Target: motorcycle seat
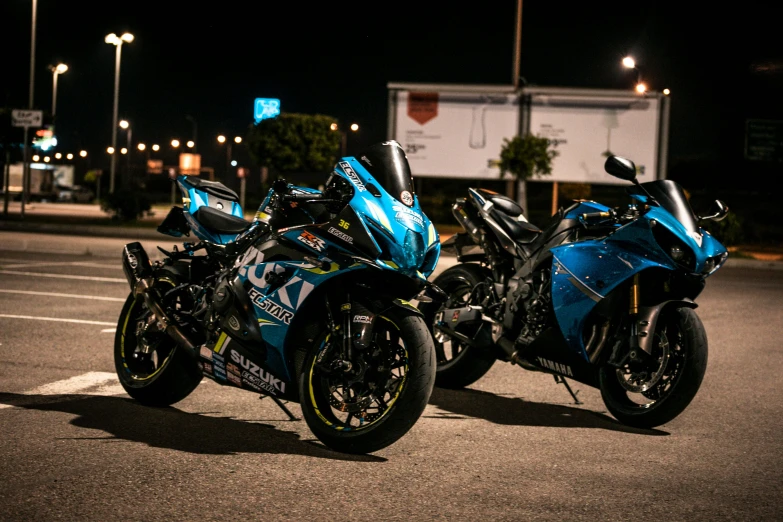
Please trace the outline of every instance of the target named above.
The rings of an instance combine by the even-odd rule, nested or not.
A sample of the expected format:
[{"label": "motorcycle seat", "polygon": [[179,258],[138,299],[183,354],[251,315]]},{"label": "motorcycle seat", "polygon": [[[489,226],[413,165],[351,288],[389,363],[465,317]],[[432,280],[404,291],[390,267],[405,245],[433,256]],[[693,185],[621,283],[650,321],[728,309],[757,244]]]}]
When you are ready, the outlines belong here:
[{"label": "motorcycle seat", "polygon": [[231,234],[238,234],[250,227],[251,223],[241,218],[213,208],[208,206],[200,206],[194,216],[199,223],[213,232]]},{"label": "motorcycle seat", "polygon": [[541,235],[542,231],[537,227],[526,221],[522,221],[514,218],[501,211],[493,208],[491,215],[495,220],[513,240],[523,244],[527,244],[532,242]]},{"label": "motorcycle seat", "polygon": [[521,206],[515,201],[505,196],[490,190],[484,189],[476,189],[479,194],[487,200],[491,201],[496,209],[498,209],[509,216],[516,217],[524,212]]},{"label": "motorcycle seat", "polygon": [[235,192],[219,182],[207,181],[194,176],[187,176],[187,182],[193,186],[209,194],[222,199],[230,201],[239,202],[239,197],[236,192]]}]

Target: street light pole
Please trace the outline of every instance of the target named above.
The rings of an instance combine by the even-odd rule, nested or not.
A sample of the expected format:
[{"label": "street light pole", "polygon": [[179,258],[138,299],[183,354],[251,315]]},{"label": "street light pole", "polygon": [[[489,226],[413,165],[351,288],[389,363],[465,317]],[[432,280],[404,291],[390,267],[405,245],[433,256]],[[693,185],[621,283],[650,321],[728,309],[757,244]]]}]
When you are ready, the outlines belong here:
[{"label": "street light pole", "polygon": [[[34,104],[34,89],[35,67],[36,20],[37,16],[37,0],[32,0],[31,42],[30,51],[30,70],[29,93],[29,109],[33,110]],[[29,128],[25,125],[23,140],[23,159],[24,163],[23,168],[22,193],[20,217],[24,219],[26,202],[29,191],[29,180],[30,176],[28,132]]]},{"label": "street light pole", "polygon": [[[123,42],[131,43],[135,37],[129,33],[125,33],[120,37],[113,33],[105,36],[105,43],[115,45],[116,49],[115,62],[114,102],[113,107],[112,146],[116,151],[117,145],[118,109],[119,95],[120,67],[121,55],[121,50]],[[110,166],[110,184],[109,193],[114,193],[116,166],[116,155],[112,155]]]},{"label": "street light pole", "polygon": [[50,65],[50,69],[53,74],[53,83],[52,106],[52,118],[56,117],[56,105],[57,93],[58,77],[59,75],[68,71],[68,66],[64,64],[60,63],[55,67]]}]

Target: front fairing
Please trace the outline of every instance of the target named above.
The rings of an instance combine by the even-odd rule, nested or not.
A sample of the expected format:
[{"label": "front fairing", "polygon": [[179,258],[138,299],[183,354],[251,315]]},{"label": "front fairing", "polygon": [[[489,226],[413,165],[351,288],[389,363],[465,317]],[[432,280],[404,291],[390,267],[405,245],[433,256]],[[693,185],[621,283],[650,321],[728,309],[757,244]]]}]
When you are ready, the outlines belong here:
[{"label": "front fairing", "polygon": [[377,178],[371,175],[356,158],[346,157],[335,166],[335,172],[349,180],[355,189],[349,205],[367,226],[372,238],[380,252],[376,260],[379,265],[398,270],[408,275],[425,278],[431,274],[437,263],[440,251],[439,236],[434,226],[421,209],[418,197],[412,193],[409,206],[391,195]]}]

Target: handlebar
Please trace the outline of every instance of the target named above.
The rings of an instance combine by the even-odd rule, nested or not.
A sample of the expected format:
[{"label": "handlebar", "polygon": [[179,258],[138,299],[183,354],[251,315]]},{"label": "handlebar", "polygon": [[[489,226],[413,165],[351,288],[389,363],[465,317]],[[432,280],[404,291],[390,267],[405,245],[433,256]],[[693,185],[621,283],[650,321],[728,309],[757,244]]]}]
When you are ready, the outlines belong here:
[{"label": "handlebar", "polygon": [[579,219],[582,224],[586,226],[596,225],[604,222],[610,219],[613,223],[616,219],[616,214],[614,210],[610,210],[606,211],[589,213],[584,213],[580,215]]},{"label": "handlebar", "polygon": [[302,194],[295,194],[285,193],[280,195],[281,201],[284,202],[298,202],[317,201],[321,201],[326,199],[322,193]]}]

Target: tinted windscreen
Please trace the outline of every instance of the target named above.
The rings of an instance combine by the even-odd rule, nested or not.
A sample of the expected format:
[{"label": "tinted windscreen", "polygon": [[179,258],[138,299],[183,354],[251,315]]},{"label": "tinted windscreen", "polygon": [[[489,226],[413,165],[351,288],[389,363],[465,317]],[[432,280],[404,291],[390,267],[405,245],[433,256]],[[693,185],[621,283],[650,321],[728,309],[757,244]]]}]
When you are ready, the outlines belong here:
[{"label": "tinted windscreen", "polygon": [[375,178],[392,197],[402,201],[401,194],[406,191],[413,195],[414,191],[411,170],[404,151],[398,142],[393,140],[372,146],[361,153],[357,157],[362,166]]},{"label": "tinted windscreen", "polygon": [[[694,232],[698,233],[699,229],[696,218],[685,195],[680,185],[671,180],[658,180],[641,184],[655,199],[662,207],[673,215],[685,228],[689,232]],[[644,191],[640,190],[638,186],[633,186],[626,189],[629,194],[645,195]]]}]

